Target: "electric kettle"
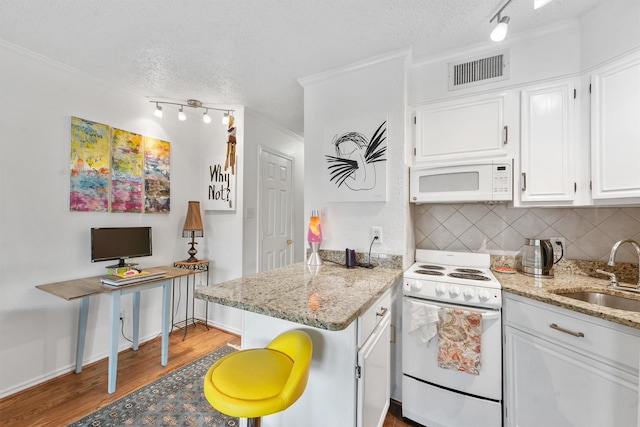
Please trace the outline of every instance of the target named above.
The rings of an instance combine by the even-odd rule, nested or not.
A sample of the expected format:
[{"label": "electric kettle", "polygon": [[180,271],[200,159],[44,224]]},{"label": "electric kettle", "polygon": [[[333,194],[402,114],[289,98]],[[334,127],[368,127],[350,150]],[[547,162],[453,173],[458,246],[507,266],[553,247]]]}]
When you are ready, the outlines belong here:
[{"label": "electric kettle", "polygon": [[522,253],[522,270],[523,274],[536,277],[549,277],[553,276],[554,255],[552,243],[547,239],[534,239],[526,238]]}]

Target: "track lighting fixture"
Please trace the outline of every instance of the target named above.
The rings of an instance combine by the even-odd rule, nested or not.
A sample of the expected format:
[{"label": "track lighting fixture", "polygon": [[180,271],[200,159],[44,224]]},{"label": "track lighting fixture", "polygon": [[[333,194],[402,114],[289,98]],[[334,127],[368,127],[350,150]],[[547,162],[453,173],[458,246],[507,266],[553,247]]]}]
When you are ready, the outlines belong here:
[{"label": "track lighting fixture", "polygon": [[[188,99],[186,103],[152,100],[148,102],[155,103],[156,107],[153,114],[159,118],[163,118],[163,111],[162,104],[173,105],[179,106],[178,119],[181,121],[185,121],[187,117],[184,111],[184,107],[188,107],[197,109],[202,108],[205,110],[202,117],[202,121],[207,124],[211,123],[212,119],[208,112],[209,110],[224,111],[223,123],[227,125],[229,116],[233,110],[216,108],[207,106],[203,106],[203,102],[193,99]],[[227,121],[225,123],[225,117]]]},{"label": "track lighting fixture", "polygon": [[[496,20],[497,25],[492,31],[490,35],[491,40],[498,42],[504,40],[506,37],[508,29],[508,25],[510,20],[510,16],[502,16],[503,10],[510,4],[512,0],[507,0],[506,2],[496,13],[490,20],[490,23]],[[538,9],[544,6],[553,0],[533,0],[534,9]]]},{"label": "track lighting fixture", "polygon": [[491,18],[490,23],[496,20],[497,24],[495,28],[492,31],[490,35],[491,40],[498,42],[504,40],[507,34],[508,28],[508,24],[510,19],[509,16],[503,16],[501,15],[504,9],[510,4],[512,0],[507,0],[507,2],[499,9],[495,15]]}]

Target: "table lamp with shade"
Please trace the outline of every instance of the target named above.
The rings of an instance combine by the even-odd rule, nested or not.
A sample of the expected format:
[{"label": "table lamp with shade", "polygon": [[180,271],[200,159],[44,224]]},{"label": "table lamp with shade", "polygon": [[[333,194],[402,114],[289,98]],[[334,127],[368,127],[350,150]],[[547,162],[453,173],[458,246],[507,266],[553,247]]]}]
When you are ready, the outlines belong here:
[{"label": "table lamp with shade", "polygon": [[200,210],[200,205],[198,201],[188,201],[188,209],[183,229],[183,237],[191,237],[191,242],[189,243],[191,247],[188,251],[189,257],[185,262],[196,262],[199,260],[194,256],[198,253],[194,246],[198,243],[195,241],[195,237],[204,237],[203,225]]},{"label": "table lamp with shade", "polygon": [[319,252],[320,243],[322,242],[322,233],[319,212],[316,210],[312,210],[311,216],[309,220],[309,225],[307,238],[312,252],[307,262],[308,265],[321,265],[322,263]]}]

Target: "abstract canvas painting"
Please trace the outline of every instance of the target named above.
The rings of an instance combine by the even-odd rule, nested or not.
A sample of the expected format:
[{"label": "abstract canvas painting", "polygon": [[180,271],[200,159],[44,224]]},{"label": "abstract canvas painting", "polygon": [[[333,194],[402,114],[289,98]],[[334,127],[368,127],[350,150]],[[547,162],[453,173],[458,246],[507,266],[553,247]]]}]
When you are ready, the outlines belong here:
[{"label": "abstract canvas painting", "polygon": [[70,168],[70,211],[89,211],[104,212],[108,210],[109,195],[110,159],[110,140],[109,136],[110,126],[86,120],[76,117],[71,117]]},{"label": "abstract canvas painting", "polygon": [[107,125],[71,116],[70,207],[72,211],[124,212],[137,213],[170,213],[170,142],[111,127]]},{"label": "abstract canvas painting", "polygon": [[144,209],[145,213],[170,213],[170,143],[164,140],[143,136],[144,154]]},{"label": "abstract canvas painting", "polygon": [[134,212],[138,213],[142,212],[143,172],[143,156],[142,135],[115,128],[112,128],[111,157],[111,212]]},{"label": "abstract canvas painting", "polygon": [[342,202],[353,202],[386,201],[386,171],[387,149],[387,120],[383,118],[365,118],[331,125],[325,132],[325,139],[323,148],[325,165],[323,178],[325,197],[327,201]]}]

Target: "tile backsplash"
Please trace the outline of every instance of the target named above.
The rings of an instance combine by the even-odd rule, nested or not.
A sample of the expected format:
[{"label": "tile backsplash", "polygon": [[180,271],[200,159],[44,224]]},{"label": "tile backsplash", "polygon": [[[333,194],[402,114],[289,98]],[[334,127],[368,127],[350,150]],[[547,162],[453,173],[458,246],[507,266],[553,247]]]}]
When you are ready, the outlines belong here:
[{"label": "tile backsplash", "polygon": [[[490,205],[486,204],[423,204],[412,205],[416,248],[458,251],[487,252],[496,255],[506,255],[517,256],[523,248],[525,238],[537,238],[564,237],[566,246],[564,255],[567,259],[601,261],[607,261],[613,244],[618,240],[631,239],[640,242],[640,208],[509,208],[503,204]],[[616,262],[638,263],[638,255],[630,244],[622,245],[616,256]]]}]

